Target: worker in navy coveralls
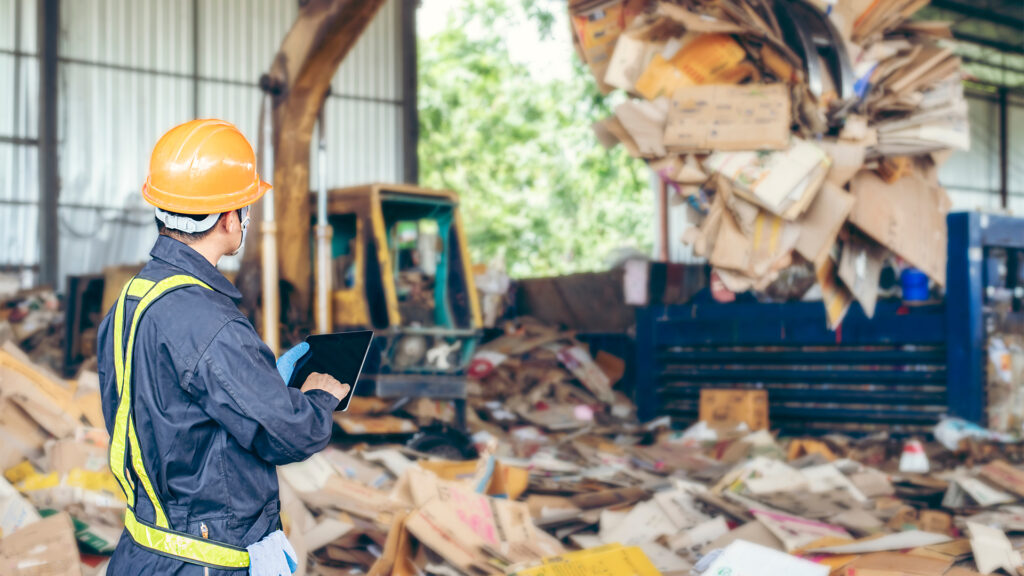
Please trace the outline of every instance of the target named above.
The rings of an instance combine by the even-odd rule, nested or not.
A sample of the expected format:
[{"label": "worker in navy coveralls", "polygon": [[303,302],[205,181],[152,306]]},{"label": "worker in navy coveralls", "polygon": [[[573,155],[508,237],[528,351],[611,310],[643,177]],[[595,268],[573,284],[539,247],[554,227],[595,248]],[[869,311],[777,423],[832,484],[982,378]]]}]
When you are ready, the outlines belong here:
[{"label": "worker in navy coveralls", "polygon": [[325,374],[312,374],[300,388],[285,386],[295,361],[306,349],[294,350],[278,361],[236,305],[242,294],[215,268],[220,258],[237,252],[243,243],[250,207],[271,187],[258,176],[252,147],[236,127],[220,120],[195,120],[171,129],[155,146],[143,195],[155,207],[159,236],[151,251],[151,261],[124,288],[116,306],[105,317],[99,331],[98,354],[104,417],[111,437],[110,464],[128,502],[124,530],[109,565],[108,575],[292,574],[297,558],[280,529],[280,504],[276,466],[301,461],[325,448],[331,437],[333,412],[350,388]]}]

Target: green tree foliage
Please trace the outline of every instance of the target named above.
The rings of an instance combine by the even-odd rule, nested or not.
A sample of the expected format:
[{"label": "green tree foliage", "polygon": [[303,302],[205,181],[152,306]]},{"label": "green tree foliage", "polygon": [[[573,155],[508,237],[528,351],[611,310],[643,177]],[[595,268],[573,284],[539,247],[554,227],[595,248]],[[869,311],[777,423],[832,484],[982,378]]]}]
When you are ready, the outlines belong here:
[{"label": "green tree foliage", "polygon": [[628,156],[620,146],[611,152],[602,148],[591,131],[591,124],[609,114],[608,106],[585,66],[576,61],[570,78],[537,80],[522,63],[514,62],[500,31],[509,29],[514,19],[513,9],[521,9],[544,35],[555,22],[551,10],[564,10],[564,3],[525,0],[517,7],[503,0],[465,0],[440,33],[419,40],[420,180],[424,186],[453,189],[460,193],[473,261],[483,262],[502,255],[513,277],[548,275],[604,269],[608,255],[621,246],[648,251],[652,242],[652,211],[646,166]]}]

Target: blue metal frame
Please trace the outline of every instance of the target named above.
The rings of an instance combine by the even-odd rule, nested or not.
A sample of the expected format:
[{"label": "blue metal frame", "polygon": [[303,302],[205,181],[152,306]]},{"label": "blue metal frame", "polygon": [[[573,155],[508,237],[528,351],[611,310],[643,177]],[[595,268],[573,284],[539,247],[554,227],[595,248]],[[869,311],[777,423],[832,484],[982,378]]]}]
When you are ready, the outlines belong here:
[{"label": "blue metal frame", "polygon": [[973,213],[956,213],[948,216],[949,235],[946,297],[944,304],[910,307],[891,301],[879,302],[874,319],[867,319],[855,303],[837,332],[827,330],[824,310],[819,302],[794,302],[777,304],[693,302],[680,306],[657,306],[637,309],[636,360],[636,403],[642,420],[669,413],[681,424],[695,420],[701,387],[768,388],[773,426],[792,431],[885,428],[894,431],[923,432],[945,413],[982,423],[985,409],[984,334],[985,263],[991,247],[1024,251],[1024,219]]},{"label": "blue metal frame", "polygon": [[989,249],[997,247],[1012,250],[1024,250],[1024,219],[976,213],[955,213],[948,216],[948,253],[946,303],[947,307],[947,359],[950,382],[956,384],[949,387],[949,404],[951,413],[975,422],[983,422],[985,410],[985,355],[986,345],[984,320],[985,289],[991,282],[985,275],[986,264],[989,259]]}]

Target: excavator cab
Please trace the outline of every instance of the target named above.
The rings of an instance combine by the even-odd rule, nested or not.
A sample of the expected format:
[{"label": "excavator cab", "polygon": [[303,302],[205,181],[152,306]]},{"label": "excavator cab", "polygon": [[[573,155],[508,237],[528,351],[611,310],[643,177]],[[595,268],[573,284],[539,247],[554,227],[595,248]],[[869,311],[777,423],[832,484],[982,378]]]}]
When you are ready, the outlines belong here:
[{"label": "excavator cab", "polygon": [[334,330],[374,329],[374,344],[365,366],[356,394],[372,394],[385,399],[410,399],[423,397],[454,401],[458,428],[465,429],[466,370],[482,334],[482,320],[456,193],[404,185],[375,184],[328,191],[327,208],[331,254],[332,291],[328,303]]}]

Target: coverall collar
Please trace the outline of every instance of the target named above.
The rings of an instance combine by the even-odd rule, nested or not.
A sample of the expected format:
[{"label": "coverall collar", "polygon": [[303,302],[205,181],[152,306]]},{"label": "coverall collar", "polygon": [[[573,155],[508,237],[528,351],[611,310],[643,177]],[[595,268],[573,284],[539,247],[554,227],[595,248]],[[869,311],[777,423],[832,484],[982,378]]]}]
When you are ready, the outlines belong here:
[{"label": "coverall collar", "polygon": [[242,294],[224,275],[207,261],[203,256],[187,245],[169,236],[160,235],[150,253],[152,258],[157,259],[182,270],[186,273],[204,282],[215,290],[237,301],[241,300]]}]

